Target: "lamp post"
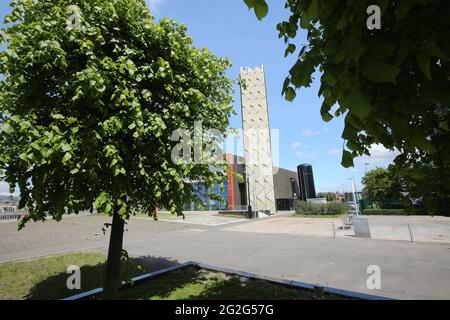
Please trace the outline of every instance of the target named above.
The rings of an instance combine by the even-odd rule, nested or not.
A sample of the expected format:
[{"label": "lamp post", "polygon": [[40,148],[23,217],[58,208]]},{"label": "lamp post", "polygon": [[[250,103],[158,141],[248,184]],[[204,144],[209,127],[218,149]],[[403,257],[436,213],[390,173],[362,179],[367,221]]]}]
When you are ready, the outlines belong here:
[{"label": "lamp post", "polygon": [[294,205],[294,203],[297,197],[296,192],[295,184],[295,180],[294,178],[290,178],[291,185],[292,197],[293,202],[292,203],[291,210],[293,209]]},{"label": "lamp post", "polygon": [[367,170],[368,166],[370,163],[365,163],[365,174],[367,174]]},{"label": "lamp post", "polygon": [[356,188],[355,183],[353,178],[352,178],[347,179],[351,181],[351,182],[353,198],[355,206],[355,211],[357,216],[359,216],[359,207],[356,196]]}]

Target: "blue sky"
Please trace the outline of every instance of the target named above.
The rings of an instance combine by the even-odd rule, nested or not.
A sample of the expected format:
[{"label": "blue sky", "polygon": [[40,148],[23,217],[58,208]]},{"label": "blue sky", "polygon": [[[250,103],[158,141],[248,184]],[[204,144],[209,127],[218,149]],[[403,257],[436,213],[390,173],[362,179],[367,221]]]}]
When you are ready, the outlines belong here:
[{"label": "blue sky", "polygon": [[[349,180],[352,176],[360,189],[360,179],[364,173],[365,163],[369,163],[369,168],[387,165],[395,155],[382,147],[374,145],[372,156],[356,160],[354,169],[343,169],[340,164],[343,142],[341,135],[343,128],[343,118],[337,118],[328,123],[323,122],[320,116],[321,99],[317,97],[320,75],[316,74],[315,80],[311,88],[300,90],[293,103],[286,102],[281,95],[281,88],[284,80],[295,60],[295,55],[284,59],[284,42],[278,38],[278,33],[275,27],[277,23],[288,17],[288,12],[280,0],[269,0],[270,13],[263,21],[258,21],[253,12],[249,11],[242,0],[191,0],[187,1],[173,0],[147,0],[152,12],[156,19],[163,17],[169,17],[187,25],[189,34],[193,37],[195,46],[207,48],[217,55],[229,58],[234,63],[228,74],[231,78],[239,77],[239,67],[252,67],[264,65],[266,73],[270,123],[271,129],[279,129],[280,142],[279,149],[279,163],[281,167],[294,170],[298,164],[309,163],[313,166],[317,191],[351,191]],[[231,118],[231,127],[241,128],[239,87],[236,87],[235,106],[238,115]],[[0,1],[0,16],[3,17],[8,10],[7,1]],[[297,47],[306,42],[305,32],[296,39]],[[0,193],[8,192],[6,186],[1,184]]]},{"label": "blue sky", "polygon": [[[316,74],[314,83],[310,88],[299,91],[293,103],[286,102],[281,95],[281,88],[284,80],[295,60],[295,55],[284,59],[284,41],[278,38],[278,33],[275,27],[277,23],[288,17],[288,12],[280,0],[269,0],[270,11],[268,16],[262,21],[258,21],[253,12],[249,11],[242,0],[225,1],[213,0],[192,0],[188,1],[170,0],[147,0],[156,19],[167,16],[186,24],[196,46],[206,47],[217,55],[230,58],[233,64],[228,76],[235,78],[239,76],[239,67],[254,67],[260,65],[265,66],[269,106],[270,128],[280,130],[279,162],[281,167],[294,170],[297,165],[305,162],[313,165],[317,191],[352,190],[348,179],[353,177],[359,188],[361,188],[360,181],[365,169],[365,163],[369,163],[368,167],[385,166],[394,158],[394,154],[380,146],[373,146],[372,156],[361,158],[355,161],[355,169],[345,169],[340,166],[343,143],[341,136],[343,128],[343,118],[338,118],[327,123],[322,120],[320,114],[321,99],[317,97],[320,75]],[[235,108],[239,115],[231,119],[231,127],[242,128],[241,122],[239,89],[236,87]],[[306,42],[306,35],[303,31],[296,41],[297,47]]]}]

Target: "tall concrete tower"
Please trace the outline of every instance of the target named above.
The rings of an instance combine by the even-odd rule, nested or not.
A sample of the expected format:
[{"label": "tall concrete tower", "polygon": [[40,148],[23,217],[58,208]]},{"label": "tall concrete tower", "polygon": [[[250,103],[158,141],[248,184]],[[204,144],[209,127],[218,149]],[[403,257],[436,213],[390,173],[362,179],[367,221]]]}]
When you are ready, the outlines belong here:
[{"label": "tall concrete tower", "polygon": [[254,210],[269,210],[274,214],[276,210],[273,175],[273,167],[268,108],[264,68],[258,67],[254,69],[246,68],[241,68],[240,72],[241,82],[241,96],[243,127],[244,149],[247,176],[249,179],[249,200]]}]

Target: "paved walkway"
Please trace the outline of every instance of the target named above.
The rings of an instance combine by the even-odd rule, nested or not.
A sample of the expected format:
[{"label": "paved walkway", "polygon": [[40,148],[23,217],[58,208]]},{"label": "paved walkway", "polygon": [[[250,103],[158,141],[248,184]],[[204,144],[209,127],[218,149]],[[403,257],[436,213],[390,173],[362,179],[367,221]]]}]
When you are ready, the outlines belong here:
[{"label": "paved walkway", "polygon": [[[236,230],[234,224],[216,227],[147,220],[132,219],[128,224],[123,247],[133,256],[145,259],[155,268],[176,262],[196,261],[270,276],[315,283],[357,291],[405,299],[450,299],[450,245],[445,243],[412,243],[404,241],[387,241],[346,237],[333,238],[283,233],[267,233]],[[105,236],[101,231],[102,225],[110,220],[102,216],[64,218],[60,223],[52,222],[30,224],[22,232],[16,232],[16,223],[0,224],[0,261],[26,258],[83,249],[106,251],[108,244],[108,231]],[[369,276],[366,272],[369,265],[378,265],[381,269],[381,290],[369,290],[366,286],[366,281]],[[246,227],[250,229],[263,222],[281,219],[277,217],[263,221],[252,221],[239,224],[241,228]],[[296,219],[286,218],[288,222]]]},{"label": "paved walkway", "polygon": [[[388,240],[411,241],[411,237],[408,225],[411,227],[413,241],[418,242],[450,243],[450,218],[446,217],[412,216],[397,216],[393,217],[379,216],[366,216],[369,220],[370,230],[373,239]],[[302,235],[325,237],[342,237],[346,238],[355,236],[353,229],[342,230],[342,219],[304,218],[284,217],[278,218],[276,217],[272,219],[256,221],[249,225],[238,225],[227,227],[224,230],[231,231],[272,234],[279,234]]]}]

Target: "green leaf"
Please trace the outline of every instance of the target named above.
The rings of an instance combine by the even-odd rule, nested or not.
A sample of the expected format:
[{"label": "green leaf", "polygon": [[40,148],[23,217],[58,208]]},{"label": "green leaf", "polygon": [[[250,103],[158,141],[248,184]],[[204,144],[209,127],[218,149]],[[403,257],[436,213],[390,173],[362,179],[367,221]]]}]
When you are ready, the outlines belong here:
[{"label": "green leaf", "polygon": [[112,205],[109,203],[107,203],[104,210],[105,214],[110,215],[112,212]]},{"label": "green leaf", "polygon": [[19,123],[21,118],[19,116],[15,115],[13,116],[12,117],[11,115],[10,120],[16,123]]},{"label": "green leaf", "polygon": [[427,42],[427,49],[430,55],[431,56],[436,57],[444,61],[448,61],[449,60],[449,56],[437,45],[435,39],[433,39]]},{"label": "green leaf", "polygon": [[366,118],[370,113],[373,107],[368,96],[367,96],[361,92],[356,88],[351,91],[349,95],[344,100],[346,105],[349,109],[350,113],[355,115],[361,119]]},{"label": "green leaf", "polygon": [[397,14],[397,16],[396,14],[398,20],[402,20],[403,18],[407,16],[407,14],[411,7],[412,3],[411,4],[409,0],[399,0],[397,4],[397,11],[396,9]]},{"label": "green leaf", "polygon": [[28,155],[25,153],[23,153],[19,155],[19,158],[23,160],[24,161],[28,161],[29,159],[28,160]]},{"label": "green leaf", "polygon": [[253,8],[258,19],[261,20],[267,16],[269,9],[269,8],[265,0],[244,0],[244,1],[250,10],[251,9]]},{"label": "green leaf", "polygon": [[283,85],[282,89],[282,93],[280,94],[284,95],[286,91],[290,84],[290,79],[291,78],[287,77],[284,82]]},{"label": "green leaf", "polygon": [[11,133],[14,132],[14,128],[7,122],[5,122],[2,126],[2,130],[7,133]]},{"label": "green leaf", "polygon": [[120,216],[124,216],[127,212],[127,208],[126,206],[122,206],[119,210],[118,213]]},{"label": "green leaf", "polygon": [[72,150],[72,148],[70,144],[64,143],[63,143],[61,147],[63,152],[67,152]]},{"label": "green leaf", "polygon": [[52,117],[53,119],[60,120],[64,119],[64,116],[60,114],[53,114]]},{"label": "green leaf", "polygon": [[62,163],[64,164],[70,160],[72,158],[72,154],[70,152],[66,152],[62,159]]},{"label": "green leaf", "polygon": [[430,64],[431,64],[431,58],[425,48],[422,48],[419,52],[416,58],[417,63],[420,69],[425,76],[430,80],[432,80]]},{"label": "green leaf", "polygon": [[333,116],[328,112],[323,112],[325,113],[321,113],[321,118],[322,116],[323,121],[328,122],[332,120],[333,118]]},{"label": "green leaf", "polygon": [[113,159],[110,164],[110,167],[112,167],[116,165],[119,161],[118,159]]},{"label": "green leaf", "polygon": [[296,95],[296,94],[295,90],[292,87],[288,87],[286,90],[285,95],[285,99],[290,102],[291,102],[295,99]]},{"label": "green leaf", "polygon": [[285,57],[287,57],[289,55],[294,53],[296,49],[296,46],[293,44],[289,44],[285,52]]},{"label": "green leaf", "polygon": [[348,123],[346,123],[342,134],[342,138],[346,140],[350,140],[355,138],[357,136],[358,130],[350,124]]},{"label": "green leaf", "polygon": [[309,87],[313,80],[312,75],[316,68],[316,64],[314,59],[307,59],[303,60],[298,60],[294,65],[289,72],[291,76],[291,82],[296,88],[305,87]]},{"label": "green leaf", "polygon": [[361,69],[362,75],[368,80],[375,83],[380,83],[384,82],[395,83],[396,79],[400,72],[400,68],[396,66],[385,63],[377,60],[371,59],[367,59]]},{"label": "green leaf", "polygon": [[435,153],[436,149],[431,142],[424,137],[422,132],[418,130],[414,130],[408,142],[412,145],[418,148],[419,150],[433,153],[434,151]]},{"label": "green leaf", "polygon": [[344,168],[349,168],[354,166],[353,157],[352,153],[348,151],[344,150],[343,153],[341,164]]}]

